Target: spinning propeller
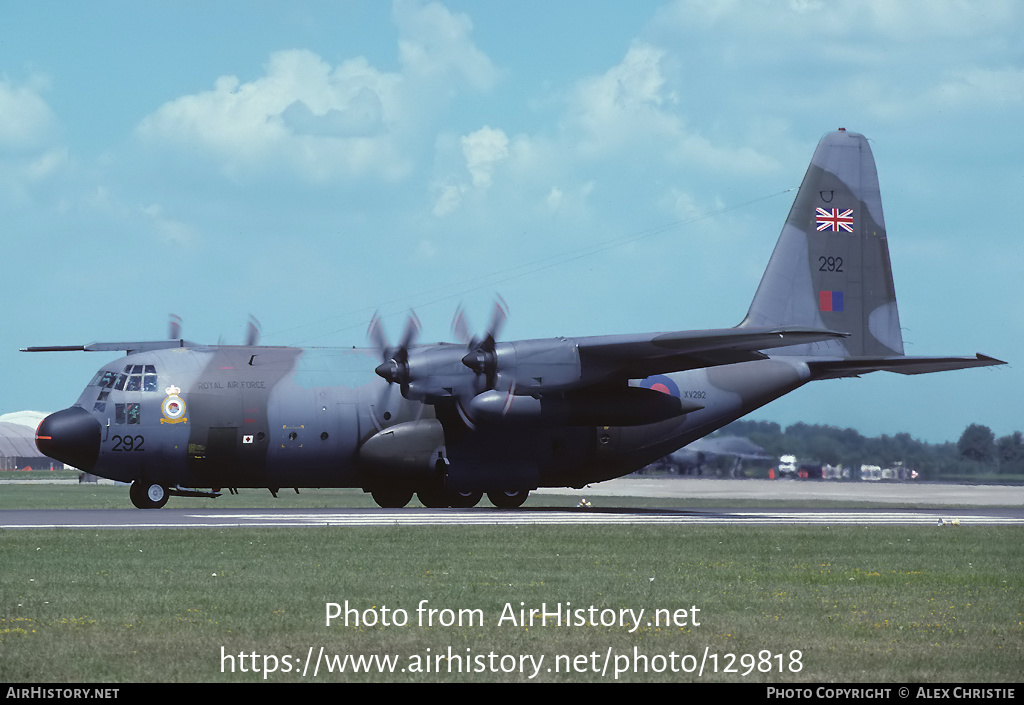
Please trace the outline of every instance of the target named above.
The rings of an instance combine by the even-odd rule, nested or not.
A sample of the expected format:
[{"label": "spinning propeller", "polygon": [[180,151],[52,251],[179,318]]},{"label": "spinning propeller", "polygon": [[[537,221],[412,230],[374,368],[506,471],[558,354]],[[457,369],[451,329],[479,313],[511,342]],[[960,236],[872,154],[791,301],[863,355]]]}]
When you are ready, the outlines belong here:
[{"label": "spinning propeller", "polygon": [[[395,415],[391,410],[397,411],[402,405],[407,394],[410,376],[409,361],[409,349],[414,344],[420,329],[420,323],[414,312],[410,312],[401,340],[397,346],[391,346],[383,329],[382,319],[375,312],[368,329],[367,334],[383,362],[375,368],[376,374],[386,380],[388,384],[374,404],[370,408],[372,421],[380,431]],[[395,395],[392,387],[397,381],[401,395]],[[422,413],[422,407],[418,405],[418,412]]]},{"label": "spinning propeller", "polygon": [[409,358],[409,348],[414,344],[419,332],[421,325],[414,312],[410,312],[403,335],[398,345],[393,347],[389,345],[383,329],[381,318],[375,313],[368,330],[368,334],[374,346],[381,353],[382,363],[375,368],[375,372],[390,384],[398,382],[401,387],[407,387],[410,379]]},{"label": "spinning propeller", "polygon": [[[368,335],[382,362],[375,368],[375,373],[388,383],[372,414],[378,427],[391,420],[401,403],[392,390],[396,384],[403,398],[412,402],[435,404],[455,401],[466,422],[472,425],[470,408],[474,399],[480,395],[494,389],[499,380],[499,353],[497,340],[508,314],[507,304],[499,298],[495,304],[488,327],[482,336],[472,335],[463,309],[459,306],[452,324],[452,332],[461,345],[442,344],[415,346],[421,325],[415,314],[411,312],[398,345],[392,345],[384,332],[381,318],[375,313],[368,330]],[[503,404],[507,404],[515,387],[499,392]],[[417,411],[423,412],[420,404]]]},{"label": "spinning propeller", "polygon": [[461,359],[462,363],[477,375],[484,375],[486,382],[486,389],[492,389],[496,383],[497,367],[496,340],[507,318],[508,310],[506,302],[499,296],[494,306],[490,323],[485,336],[481,338],[469,335],[469,328],[464,311],[460,306],[456,313],[452,326],[453,333],[458,340],[466,344],[468,351]]}]

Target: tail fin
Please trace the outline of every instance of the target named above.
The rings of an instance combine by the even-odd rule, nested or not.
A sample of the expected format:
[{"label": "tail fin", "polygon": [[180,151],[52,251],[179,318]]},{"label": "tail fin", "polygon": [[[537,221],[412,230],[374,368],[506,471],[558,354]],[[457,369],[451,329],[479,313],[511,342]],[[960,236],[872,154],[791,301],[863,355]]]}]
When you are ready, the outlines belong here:
[{"label": "tail fin", "polygon": [[841,129],[822,138],[814,154],[772,256],[742,327],[765,327],[795,325],[849,332],[849,338],[786,348],[788,354],[838,357],[903,355],[903,345],[885,229],[876,166],[866,139],[861,135]]},{"label": "tail fin", "polygon": [[849,337],[774,349],[773,355],[806,356],[817,378],[849,376],[880,370],[912,374],[1006,363],[980,354],[974,357],[905,357],[881,202],[877,173],[872,153],[865,137],[842,128],[821,138],[749,310],[740,327],[759,328],[797,326],[848,333]]}]

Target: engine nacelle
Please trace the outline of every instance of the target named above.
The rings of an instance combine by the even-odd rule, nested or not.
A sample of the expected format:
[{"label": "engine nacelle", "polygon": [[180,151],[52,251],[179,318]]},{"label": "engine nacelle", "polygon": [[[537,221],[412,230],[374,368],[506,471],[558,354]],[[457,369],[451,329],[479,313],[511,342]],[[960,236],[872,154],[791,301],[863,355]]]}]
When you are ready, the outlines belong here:
[{"label": "engine nacelle", "polygon": [[469,351],[457,345],[437,345],[411,349],[403,361],[391,360],[378,367],[377,373],[390,382],[400,384],[406,399],[435,403],[446,398],[469,399],[489,389],[513,390],[518,394],[533,394],[571,389],[580,385],[583,376],[576,343],[567,339],[549,339],[496,344],[493,349],[480,349]]},{"label": "engine nacelle", "polygon": [[578,349],[575,342],[569,339],[534,340],[497,344],[496,349],[496,380],[495,389],[503,390],[512,389],[518,394],[526,394],[559,391],[579,386],[582,380],[582,369]]}]

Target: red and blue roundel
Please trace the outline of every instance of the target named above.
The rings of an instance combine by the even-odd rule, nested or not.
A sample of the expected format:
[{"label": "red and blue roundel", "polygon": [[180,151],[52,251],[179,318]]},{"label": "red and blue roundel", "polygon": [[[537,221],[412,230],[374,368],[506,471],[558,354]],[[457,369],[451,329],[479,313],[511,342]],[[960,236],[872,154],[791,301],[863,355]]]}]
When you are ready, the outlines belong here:
[{"label": "red and blue roundel", "polygon": [[640,382],[640,386],[667,394],[677,398],[681,397],[679,388],[673,380],[667,376],[663,375],[657,375],[646,378]]}]

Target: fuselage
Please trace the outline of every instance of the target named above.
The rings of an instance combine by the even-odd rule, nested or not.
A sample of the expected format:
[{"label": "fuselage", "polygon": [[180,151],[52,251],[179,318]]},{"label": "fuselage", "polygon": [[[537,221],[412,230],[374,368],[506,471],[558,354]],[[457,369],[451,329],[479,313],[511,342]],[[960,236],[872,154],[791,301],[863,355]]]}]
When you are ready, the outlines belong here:
[{"label": "fuselage", "polygon": [[613,426],[574,425],[518,418],[478,424],[468,423],[455,402],[428,404],[404,398],[399,388],[372,374],[378,353],[364,349],[306,349],[279,347],[212,346],[171,348],[130,354],[100,368],[72,408],[54,415],[41,424],[38,443],[44,452],[98,475],[119,481],[155,483],[172,488],[360,487],[369,490],[385,485],[406,484],[414,491],[434,481],[442,470],[445,484],[464,491],[576,486],[628,474],[808,381],[808,368],[797,359],[765,360],[693,370],[631,382],[684,399],[698,410],[655,423]]}]

